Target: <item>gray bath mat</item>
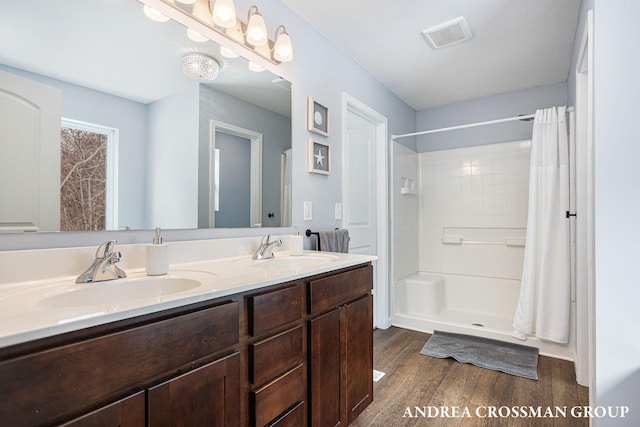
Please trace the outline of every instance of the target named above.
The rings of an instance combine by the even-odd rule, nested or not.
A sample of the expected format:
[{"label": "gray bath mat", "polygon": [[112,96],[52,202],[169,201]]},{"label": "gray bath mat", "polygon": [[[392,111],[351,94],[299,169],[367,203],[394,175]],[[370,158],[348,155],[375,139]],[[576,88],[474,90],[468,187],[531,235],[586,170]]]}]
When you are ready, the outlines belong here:
[{"label": "gray bath mat", "polygon": [[538,349],[536,348],[479,337],[438,331],[435,331],[419,353],[438,358],[446,358],[451,357],[460,362],[472,364],[479,367],[495,370],[522,377],[537,380]]}]

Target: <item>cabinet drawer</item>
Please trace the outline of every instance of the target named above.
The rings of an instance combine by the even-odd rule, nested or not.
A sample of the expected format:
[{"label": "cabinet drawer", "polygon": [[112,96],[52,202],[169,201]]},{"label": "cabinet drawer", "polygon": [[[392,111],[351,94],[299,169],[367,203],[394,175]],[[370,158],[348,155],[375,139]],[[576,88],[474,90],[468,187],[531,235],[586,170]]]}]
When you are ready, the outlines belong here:
[{"label": "cabinet drawer", "polygon": [[294,407],[286,411],[284,414],[271,424],[270,423],[269,427],[298,427],[306,425],[304,420],[305,412],[305,402],[302,401],[297,403]]},{"label": "cabinet drawer", "polygon": [[237,352],[153,387],[147,390],[147,405],[148,427],[199,426],[214,426],[235,427],[240,425],[241,412],[240,405],[240,354]]},{"label": "cabinet drawer", "polygon": [[303,356],[303,327],[299,326],[277,335],[250,345],[249,347],[251,362],[251,368],[250,372],[252,384],[259,385],[271,379],[300,362]]},{"label": "cabinet drawer", "polygon": [[0,361],[0,396],[11,396],[11,403],[0,401],[0,423],[3,427],[33,425],[41,425],[54,420],[60,420],[109,400],[112,395],[143,386],[151,378],[168,374],[178,368],[198,359],[220,351],[239,342],[239,302],[229,302],[223,304],[91,339],[81,341],[5,361]]},{"label": "cabinet drawer", "polygon": [[330,276],[309,282],[309,313],[314,314],[347,302],[370,292],[372,288],[373,280],[373,268],[370,264],[363,267],[353,270]]},{"label": "cabinet drawer", "polygon": [[252,393],[254,402],[254,415],[255,425],[262,427],[282,414],[289,408],[298,402],[304,401],[306,396],[306,391],[304,369],[304,365],[300,365],[270,383]]},{"label": "cabinet drawer", "polygon": [[258,336],[273,329],[291,322],[300,319],[302,315],[303,297],[303,289],[301,285],[295,285],[293,286],[248,297],[249,319],[249,333],[253,336]]}]

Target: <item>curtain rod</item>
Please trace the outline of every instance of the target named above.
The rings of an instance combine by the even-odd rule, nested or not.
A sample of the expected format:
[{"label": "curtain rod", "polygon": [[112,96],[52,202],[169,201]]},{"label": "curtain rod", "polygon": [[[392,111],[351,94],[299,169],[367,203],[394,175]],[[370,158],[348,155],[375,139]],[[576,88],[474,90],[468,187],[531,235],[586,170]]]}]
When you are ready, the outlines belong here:
[{"label": "curtain rod", "polygon": [[[417,132],[398,135],[391,135],[391,139],[394,140],[400,138],[434,133],[468,128],[486,125],[495,124],[517,120],[528,121],[535,117],[535,113],[531,114],[523,115],[507,118],[468,124],[449,127]],[[573,112],[573,107],[567,107],[567,112]]]}]

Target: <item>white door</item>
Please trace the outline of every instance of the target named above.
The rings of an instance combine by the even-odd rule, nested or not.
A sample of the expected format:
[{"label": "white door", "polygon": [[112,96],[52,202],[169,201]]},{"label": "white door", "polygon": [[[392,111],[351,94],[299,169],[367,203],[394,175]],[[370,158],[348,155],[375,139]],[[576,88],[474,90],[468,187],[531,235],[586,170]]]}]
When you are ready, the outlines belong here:
[{"label": "white door", "polygon": [[60,158],[61,96],[59,90],[7,72],[0,70],[0,231],[59,231],[60,213]]},{"label": "white door", "polygon": [[376,205],[376,175],[375,124],[350,110],[347,115],[347,139],[345,145],[345,167],[346,171],[345,180],[345,226],[349,231],[350,238],[349,253],[376,255],[377,234],[376,229],[377,224]]},{"label": "white door", "polygon": [[344,182],[344,227],[349,230],[350,240],[349,253],[375,255],[379,258],[374,263],[374,326],[384,328],[389,327],[388,292],[387,222],[386,157],[386,119],[365,105],[345,95]]}]

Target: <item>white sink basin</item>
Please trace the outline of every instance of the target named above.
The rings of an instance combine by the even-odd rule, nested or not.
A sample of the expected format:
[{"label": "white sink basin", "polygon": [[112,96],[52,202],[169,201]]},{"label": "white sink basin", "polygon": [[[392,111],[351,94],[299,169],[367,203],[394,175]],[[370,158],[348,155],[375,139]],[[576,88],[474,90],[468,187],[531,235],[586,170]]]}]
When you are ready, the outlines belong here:
[{"label": "white sink basin", "polygon": [[92,305],[115,304],[127,303],[133,301],[147,299],[156,299],[201,287],[201,281],[179,277],[165,276],[157,277],[147,277],[81,284],[71,290],[43,298],[37,305],[41,307],[71,307]]}]

